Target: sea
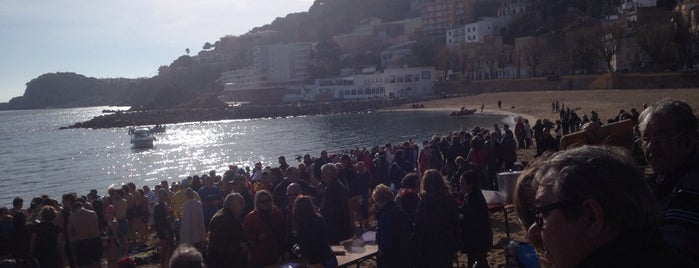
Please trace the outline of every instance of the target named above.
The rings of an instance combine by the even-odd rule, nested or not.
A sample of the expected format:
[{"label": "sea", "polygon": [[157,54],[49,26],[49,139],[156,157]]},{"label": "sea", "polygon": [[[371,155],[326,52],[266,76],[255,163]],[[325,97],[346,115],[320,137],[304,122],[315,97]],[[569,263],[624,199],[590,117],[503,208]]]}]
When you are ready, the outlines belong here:
[{"label": "sea", "polygon": [[207,173],[212,169],[222,174],[230,164],[249,166],[259,161],[265,166],[278,166],[277,158],[284,155],[290,165],[298,164],[297,156],[308,154],[315,157],[324,149],[333,154],[354,148],[367,148],[388,143],[397,144],[412,139],[420,144],[434,135],[442,135],[462,128],[471,129],[476,126],[488,126],[505,120],[504,116],[477,113],[469,116],[451,117],[447,112],[421,109],[310,116],[179,123],[167,125],[166,133],[156,134],[155,148],[143,150],[131,149],[127,128],[93,129],[58,129],[101,115],[103,110],[125,110],[129,107],[106,107],[5,111],[0,111],[0,206],[10,206],[13,197],[23,197],[26,208],[33,197],[45,194],[58,200],[62,194],[72,192],[83,195],[96,188],[101,196],[111,187],[134,181],[137,186],[158,184],[161,180],[180,181],[188,176]]}]

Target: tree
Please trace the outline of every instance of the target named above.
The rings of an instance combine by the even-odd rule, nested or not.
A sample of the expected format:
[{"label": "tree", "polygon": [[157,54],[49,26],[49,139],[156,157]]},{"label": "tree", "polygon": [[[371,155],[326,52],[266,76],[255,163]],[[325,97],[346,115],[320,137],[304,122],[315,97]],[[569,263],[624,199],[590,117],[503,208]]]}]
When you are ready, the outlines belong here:
[{"label": "tree", "polygon": [[566,38],[567,44],[571,57],[574,66],[585,71],[587,73],[594,72],[597,68],[597,56],[594,42],[594,32],[588,27],[567,33]]},{"label": "tree", "polygon": [[638,27],[635,40],[640,49],[650,58],[650,68],[653,70],[662,70],[668,68],[675,61],[673,48],[677,45],[673,42],[674,33],[669,25],[657,24],[650,24]]},{"label": "tree", "polygon": [[185,51],[188,56],[190,52],[190,49],[188,48],[186,48]]},{"label": "tree", "polygon": [[544,47],[545,45],[539,37],[532,37],[528,43],[522,46],[522,51],[521,49],[523,59],[526,65],[529,66],[532,72],[531,77],[537,77],[537,66],[541,64],[543,59]]},{"label": "tree", "polygon": [[211,44],[212,43],[206,42],[203,47],[204,50],[209,50],[215,47]]},{"label": "tree", "polygon": [[612,63],[612,59],[619,49],[620,47],[624,32],[624,28],[619,26],[613,25],[606,25],[598,28],[594,30],[594,36],[593,42],[598,58],[602,60],[606,63],[608,71],[611,72],[613,71]]}]

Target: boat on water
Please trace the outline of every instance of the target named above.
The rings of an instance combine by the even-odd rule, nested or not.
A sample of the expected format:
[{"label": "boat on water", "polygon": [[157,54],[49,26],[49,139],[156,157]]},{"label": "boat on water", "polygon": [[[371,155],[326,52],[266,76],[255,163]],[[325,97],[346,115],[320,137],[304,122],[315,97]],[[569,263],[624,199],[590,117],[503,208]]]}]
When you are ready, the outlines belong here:
[{"label": "boat on water", "polygon": [[478,110],[476,109],[461,109],[460,111],[456,111],[450,112],[451,117],[452,116],[456,116],[469,115],[473,114]]},{"label": "boat on water", "polygon": [[166,126],[164,125],[160,125],[158,124],[151,128],[149,128],[150,132],[154,134],[157,133],[162,133],[166,132]]},{"label": "boat on water", "polygon": [[129,128],[129,134],[131,137],[130,141],[132,148],[137,149],[142,149],[153,148],[154,146],[155,137],[152,134],[149,128]]}]

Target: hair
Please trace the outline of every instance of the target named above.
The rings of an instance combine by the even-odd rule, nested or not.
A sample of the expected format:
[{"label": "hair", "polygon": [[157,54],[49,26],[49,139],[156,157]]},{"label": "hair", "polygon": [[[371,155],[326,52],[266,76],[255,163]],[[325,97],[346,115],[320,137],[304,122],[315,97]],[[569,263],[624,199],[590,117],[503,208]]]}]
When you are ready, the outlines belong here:
[{"label": "hair", "polygon": [[677,130],[680,132],[695,134],[697,132],[698,122],[697,116],[689,105],[682,101],[670,99],[664,99],[651,105],[641,112],[639,116],[639,127],[641,130],[645,128],[648,120],[659,115],[665,116],[668,118],[674,118]]},{"label": "hair", "polygon": [[551,152],[546,152],[526,168],[518,177],[515,185],[514,194],[514,209],[520,223],[525,232],[535,221],[535,217],[529,213],[529,209],[535,208],[535,198],[537,189],[533,187],[532,183],[537,172],[540,167],[541,163],[551,156]]},{"label": "hair", "polygon": [[317,217],[320,217],[316,212],[313,202],[310,197],[303,195],[297,197],[294,203],[293,213],[292,218],[293,230],[298,230],[299,229],[308,222]]},{"label": "hair", "polygon": [[583,146],[553,154],[549,159],[542,162],[536,172],[532,185],[535,191],[541,187],[549,187],[561,202],[570,204],[561,211],[566,218],[571,219],[579,217],[582,212],[581,204],[584,200],[591,199],[599,203],[604,211],[605,221],[615,230],[621,233],[641,233],[658,226],[657,210],[649,187],[645,181],[640,170],[628,153],[621,148],[604,146]]},{"label": "hair", "polygon": [[375,203],[381,202],[382,203],[386,203],[391,201],[394,200],[395,196],[394,194],[389,187],[383,184],[378,184],[375,188],[372,193],[372,197],[373,197]]},{"label": "hair", "polygon": [[259,204],[259,199],[263,196],[267,196],[271,199],[269,200],[272,201],[272,196],[269,191],[264,190],[260,190],[255,193],[254,200],[254,208],[255,210],[259,210],[260,209]]},{"label": "hair", "polygon": [[49,206],[43,206],[41,209],[40,213],[40,217],[42,221],[44,221],[49,222],[54,220],[56,216],[56,211],[53,207]]},{"label": "hair", "polygon": [[459,156],[455,158],[455,163],[457,167],[462,166],[460,165],[464,165],[468,163],[464,157],[463,156]]},{"label": "hair", "polygon": [[470,139],[470,147],[474,149],[474,150],[481,149],[484,147],[484,142],[482,138],[477,137]]},{"label": "hair", "polygon": [[321,174],[326,173],[328,173],[332,175],[333,180],[336,180],[338,175],[338,171],[334,164],[332,163],[328,163],[321,166]]},{"label": "hair", "polygon": [[243,204],[244,207],[245,205],[245,200],[240,193],[231,193],[226,196],[223,202],[222,208],[223,206],[224,210],[224,211],[230,209],[230,208],[236,200],[237,200]]},{"label": "hair", "polygon": [[422,180],[422,189],[421,191],[423,194],[432,195],[439,197],[449,196],[449,190],[448,186],[440,172],[435,169],[428,169],[424,174]]},{"label": "hair", "polygon": [[286,193],[289,194],[289,193],[296,194],[300,194],[303,192],[301,187],[300,184],[296,183],[291,183],[287,186],[286,191]]},{"label": "hair", "polygon": [[399,160],[401,161],[405,159],[404,151],[399,149],[399,150],[396,151],[394,155],[394,161]]},{"label": "hair", "polygon": [[419,175],[411,172],[406,174],[401,181],[401,185],[403,188],[407,188],[414,189],[419,186]]},{"label": "hair", "polygon": [[201,253],[195,248],[190,245],[186,244],[180,244],[175,250],[169,261],[169,268],[201,268],[205,267]]},{"label": "hair", "polygon": [[474,190],[480,190],[480,187],[478,182],[481,177],[480,173],[474,170],[467,170],[467,171],[463,173],[460,177],[460,182],[464,182],[471,185]]},{"label": "hair", "polygon": [[23,199],[19,197],[16,197],[14,198],[12,203],[13,207],[18,207],[22,206],[23,203]]},{"label": "hair", "polygon": [[62,196],[62,200],[68,201],[72,203],[71,204],[76,202],[76,196],[72,194],[65,194]]}]

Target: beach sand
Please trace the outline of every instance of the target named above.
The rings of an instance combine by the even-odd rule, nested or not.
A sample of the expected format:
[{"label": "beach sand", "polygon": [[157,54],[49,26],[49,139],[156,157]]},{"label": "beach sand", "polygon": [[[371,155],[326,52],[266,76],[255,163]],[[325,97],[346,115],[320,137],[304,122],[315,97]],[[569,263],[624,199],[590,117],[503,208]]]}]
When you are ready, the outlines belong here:
[{"label": "beach sand", "polygon": [[[529,119],[532,124],[538,119],[558,120],[558,114],[552,113],[551,103],[557,100],[568,108],[575,109],[579,116],[596,111],[604,121],[617,115],[620,109],[628,111],[632,108],[636,108],[640,113],[643,103],[651,104],[664,98],[670,98],[682,100],[690,104],[695,111],[699,111],[699,88],[697,89],[668,89],[646,90],[591,90],[569,91],[540,91],[487,93],[469,96],[455,96],[423,102],[425,109],[434,110],[444,110],[446,116],[449,111],[457,111],[462,107],[479,109],[484,104],[484,113],[510,115],[514,117],[518,115]],[[488,252],[488,263],[490,267],[504,267],[506,262],[505,252],[504,248],[507,244],[504,212],[491,213],[491,223],[493,231],[493,249]],[[511,239],[518,241],[526,241],[525,231],[518,222],[515,214],[511,207],[508,210],[507,222],[509,226]],[[529,149],[521,149],[517,151],[519,161],[531,161],[536,149],[534,145]],[[466,267],[466,255],[459,254],[459,267]],[[375,262],[369,261],[364,263],[361,267],[375,267]],[[410,103],[393,109],[413,109]],[[497,100],[502,101],[502,108],[497,107]],[[152,265],[138,267],[158,267]],[[510,127],[514,127],[513,121]]]}]

